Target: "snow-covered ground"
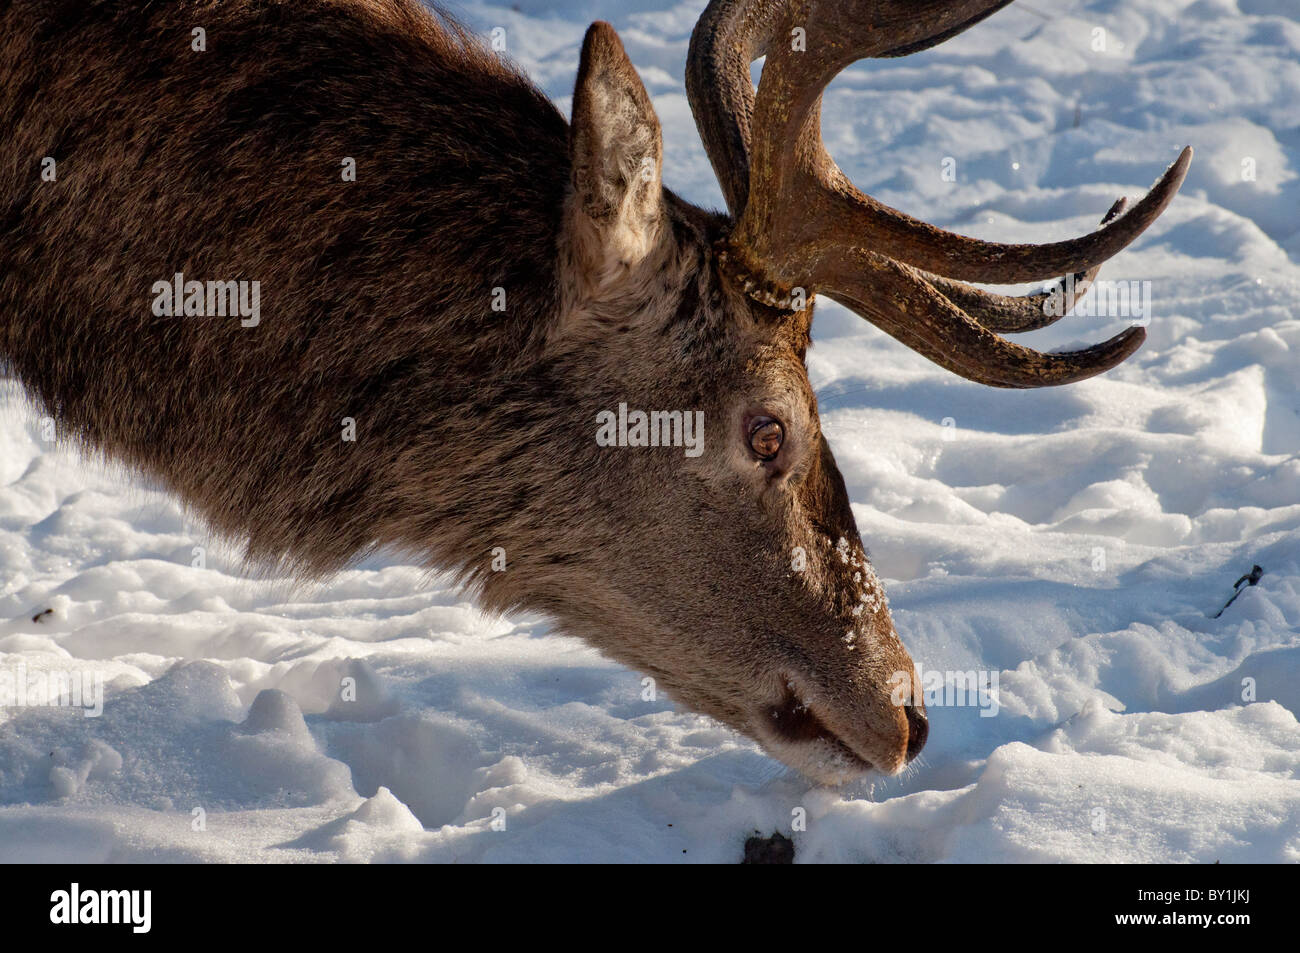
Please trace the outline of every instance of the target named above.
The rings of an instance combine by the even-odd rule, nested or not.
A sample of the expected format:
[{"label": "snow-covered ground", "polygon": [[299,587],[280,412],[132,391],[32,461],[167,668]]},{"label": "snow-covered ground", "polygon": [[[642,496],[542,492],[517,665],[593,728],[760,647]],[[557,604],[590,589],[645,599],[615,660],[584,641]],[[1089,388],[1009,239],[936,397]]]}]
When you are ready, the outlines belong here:
[{"label": "snow-covered ground", "polygon": [[[860,63],[837,80],[825,104],[825,140],[857,184],[892,205],[958,231],[1000,240],[1045,241],[1089,230],[1118,194],[1140,194],[1186,143],[1197,149],[1189,179],[1171,209],[1102,276],[1151,283],[1150,339],[1135,357],[1108,375],[1070,387],[1022,393],[985,389],[947,374],[830,302],[821,302],[810,366],[828,432],[903,638],[923,669],[997,677],[998,707],[931,705],[931,742],[906,776],[844,790],[812,789],[745,739],[665,701],[642,702],[640,677],[528,617],[492,618],[407,564],[374,561],[313,588],[238,575],[238,553],[207,538],[171,499],[49,443],[11,381],[0,391],[0,671],[95,671],[107,681],[103,717],[36,707],[0,709],[0,860],[738,861],[747,834],[792,829],[799,861],[1300,861],[1300,287],[1300,25],[1295,0],[1024,0],[951,43],[908,60]],[[566,110],[583,30],[592,18],[615,23],[665,124],[668,185],[697,203],[722,204],[688,111],[681,81],[687,38],[704,1],[524,0],[509,7],[473,3],[454,8],[482,33],[503,27],[509,51]],[[1100,340],[1130,321],[1079,315],[1021,340],[1046,350]],[[1216,620],[1237,579],[1258,563],[1265,575]],[[338,685],[351,675],[366,704],[339,704]]]}]

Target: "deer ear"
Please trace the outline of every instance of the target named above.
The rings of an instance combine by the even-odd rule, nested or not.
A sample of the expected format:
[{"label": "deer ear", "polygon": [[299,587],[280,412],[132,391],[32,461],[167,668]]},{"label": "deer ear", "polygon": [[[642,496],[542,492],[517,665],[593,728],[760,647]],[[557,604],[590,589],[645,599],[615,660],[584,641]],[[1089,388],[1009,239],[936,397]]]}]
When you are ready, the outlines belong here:
[{"label": "deer ear", "polygon": [[594,285],[601,286],[642,262],[661,241],[664,227],[664,200],[661,180],[662,146],[661,128],[648,95],[613,28],[606,22],[595,22],[585,36],[573,102],[570,147],[572,186],[568,227],[577,265]]}]

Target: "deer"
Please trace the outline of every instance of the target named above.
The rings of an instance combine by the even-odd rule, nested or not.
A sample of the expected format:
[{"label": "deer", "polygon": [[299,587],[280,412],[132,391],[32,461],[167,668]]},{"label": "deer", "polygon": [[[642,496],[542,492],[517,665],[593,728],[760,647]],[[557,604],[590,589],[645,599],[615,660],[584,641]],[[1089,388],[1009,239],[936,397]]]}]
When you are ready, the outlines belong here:
[{"label": "deer", "polygon": [[[649,678],[679,706],[719,721],[818,785],[899,774],[920,753],[929,732],[924,700],[908,681],[914,670],[860,536],[805,367],[816,295],[827,296],[954,375],[1000,389],[1067,385],[1114,368],[1143,343],[1141,326],[1081,351],[1043,354],[1002,336],[1041,328],[1067,313],[1106,261],[1141,235],[1174,198],[1191,162],[1187,148],[1136,205],[1119,200],[1090,234],[1047,244],[998,244],[919,222],[857,190],[821,142],[821,95],[850,63],[923,51],[977,25],[1011,0],[711,0],[689,38],[685,90],[727,208],[697,208],[663,185],[663,134],[649,95],[611,24],[595,22],[584,36],[569,119],[518,68],[445,13],[411,0],[1,0],[0,30],[0,360],[71,447],[119,462],[178,499],[218,537],[236,540],[250,566],[317,581],[374,553],[392,553],[446,575],[486,612],[528,611]],[[671,445],[677,418],[659,418],[668,438],[647,444],[643,408],[700,421],[698,454]],[[1002,295],[978,286],[1037,283],[1042,291]],[[596,439],[615,413],[627,440]],[[255,301],[229,288],[256,281]]]}]

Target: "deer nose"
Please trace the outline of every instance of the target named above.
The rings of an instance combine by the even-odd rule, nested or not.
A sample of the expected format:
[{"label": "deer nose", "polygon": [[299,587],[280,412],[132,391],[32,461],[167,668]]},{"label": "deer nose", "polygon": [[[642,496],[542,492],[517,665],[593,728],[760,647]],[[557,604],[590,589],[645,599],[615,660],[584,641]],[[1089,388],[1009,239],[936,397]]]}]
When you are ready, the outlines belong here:
[{"label": "deer nose", "polygon": [[909,704],[904,706],[909,728],[906,759],[910,763],[918,755],[924,746],[928,736],[928,717],[923,710]]}]

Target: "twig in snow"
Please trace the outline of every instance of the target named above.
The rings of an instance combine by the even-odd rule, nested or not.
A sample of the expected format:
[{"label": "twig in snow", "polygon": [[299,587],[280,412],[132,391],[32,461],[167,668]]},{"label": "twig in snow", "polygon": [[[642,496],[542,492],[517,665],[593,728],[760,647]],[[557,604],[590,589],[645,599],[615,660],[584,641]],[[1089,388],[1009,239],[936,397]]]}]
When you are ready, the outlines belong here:
[{"label": "twig in snow", "polygon": [[1263,574],[1263,569],[1258,565],[1254,565],[1251,571],[1237,580],[1234,586],[1234,593],[1225,604],[1212,618],[1219,618],[1223,613],[1238,597],[1245,588],[1256,585]]}]

